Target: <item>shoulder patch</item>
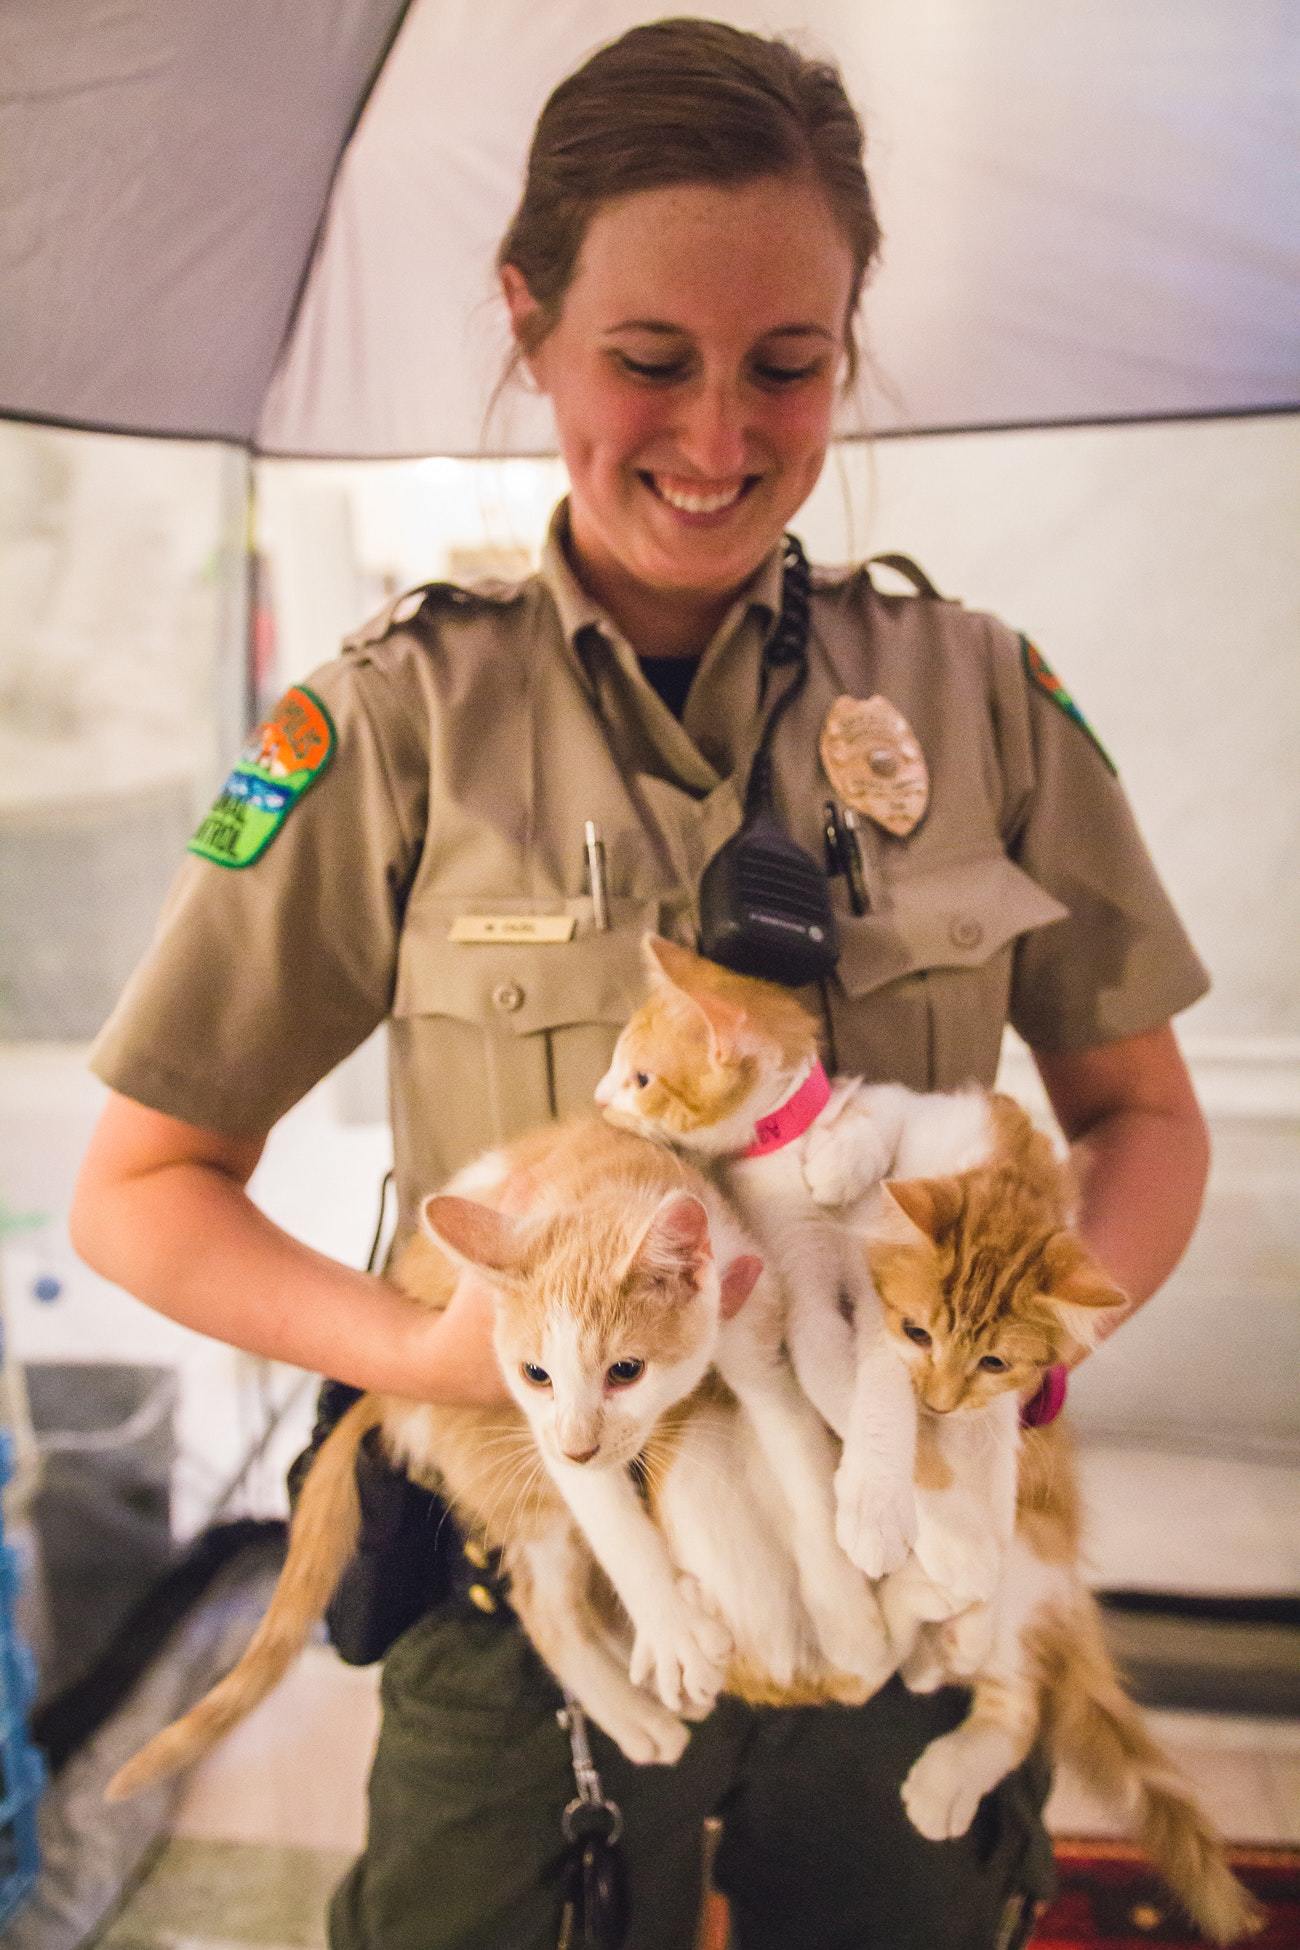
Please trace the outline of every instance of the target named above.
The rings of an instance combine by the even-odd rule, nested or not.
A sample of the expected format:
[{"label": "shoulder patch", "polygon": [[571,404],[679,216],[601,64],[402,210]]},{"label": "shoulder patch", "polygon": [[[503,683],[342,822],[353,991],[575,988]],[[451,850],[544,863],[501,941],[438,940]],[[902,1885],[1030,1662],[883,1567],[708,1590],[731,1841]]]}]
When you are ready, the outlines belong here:
[{"label": "shoulder patch", "polygon": [[1112,775],[1118,776],[1115,764],[1069,692],[1034,645],[1022,634],[1019,639],[1023,666],[1030,682],[1043,693],[1069,718],[1079,727],[1091,742]]},{"label": "shoulder patch", "polygon": [[304,686],[291,686],[270,716],[252,732],[212,807],[189,844],[188,851],[224,867],[242,869],[264,854],[296,803],[329,765],[336,745],[336,730],[325,704]]}]

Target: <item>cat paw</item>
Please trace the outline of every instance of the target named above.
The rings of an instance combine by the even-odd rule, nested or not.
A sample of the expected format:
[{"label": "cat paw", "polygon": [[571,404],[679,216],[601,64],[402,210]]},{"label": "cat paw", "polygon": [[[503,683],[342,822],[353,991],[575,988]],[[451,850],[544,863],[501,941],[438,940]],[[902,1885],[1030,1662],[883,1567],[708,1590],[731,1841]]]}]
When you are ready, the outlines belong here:
[{"label": "cat paw", "polygon": [[809,1135],[804,1151],[802,1173],[807,1190],[817,1204],[830,1208],[854,1203],[877,1183],[887,1168],[888,1158],[883,1145],[872,1144],[865,1152],[860,1144],[849,1143],[839,1126],[823,1130],[814,1129]]},{"label": "cat paw", "polygon": [[911,1822],[924,1837],[935,1842],[953,1839],[967,1833],[986,1788],[981,1779],[972,1777],[965,1745],[959,1738],[948,1734],[932,1742],[917,1759],[903,1783],[902,1798]]},{"label": "cat paw", "polygon": [[986,1666],[993,1652],[995,1631],[995,1616],[992,1604],[978,1602],[964,1611],[933,1629],[941,1650],[941,1655],[951,1677],[956,1680],[971,1680]]},{"label": "cat paw", "polygon": [[847,1578],[838,1573],[804,1586],[804,1600],[823,1659],[834,1671],[861,1682],[865,1690],[861,1697],[870,1697],[893,1675],[897,1662],[878,1602],[866,1579],[846,1565]]},{"label": "cat paw", "polygon": [[905,1561],[916,1533],[915,1501],[910,1483],[889,1484],[860,1467],[846,1455],[836,1474],[834,1484],[836,1505],[835,1536],[846,1556],[867,1578],[878,1579],[898,1569]]},{"label": "cat paw", "polygon": [[914,1547],[916,1558],[932,1586],[946,1597],[950,1614],[975,1604],[988,1602],[996,1590],[1003,1563],[1003,1551],[997,1538],[986,1533],[956,1530],[927,1522],[922,1511]]},{"label": "cat paw", "polygon": [[933,1694],[950,1681],[950,1675],[933,1627],[923,1625],[918,1631],[910,1650],[899,1666],[899,1676],[908,1691],[918,1694]]},{"label": "cat paw", "polygon": [[628,1760],[637,1765],[671,1765],[680,1759],[689,1739],[689,1728],[649,1693],[643,1692],[615,1713],[607,1712],[598,1722]]},{"label": "cat paw", "polygon": [[721,1690],[733,1648],[729,1631],[704,1607],[696,1580],[684,1575],[677,1578],[673,1599],[653,1618],[638,1621],[629,1666],[632,1683],[649,1686],[672,1713],[709,1711]]}]

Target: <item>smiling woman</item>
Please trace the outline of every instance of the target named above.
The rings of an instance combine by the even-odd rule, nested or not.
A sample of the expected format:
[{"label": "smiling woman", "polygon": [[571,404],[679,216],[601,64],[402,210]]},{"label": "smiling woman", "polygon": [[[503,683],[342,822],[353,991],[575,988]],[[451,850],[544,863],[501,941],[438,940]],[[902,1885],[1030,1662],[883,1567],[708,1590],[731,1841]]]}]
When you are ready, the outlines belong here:
[{"label": "smiling woman", "polygon": [[[271,1127],[332,1067],[386,1021],[400,1238],[407,1238],[426,1194],[476,1154],[589,1105],[620,1028],[643,998],[642,934],[693,935],[703,868],[737,829],[785,613],[808,617],[802,673],[767,749],[774,798],[799,846],[822,857],[829,792],[858,812],[859,901],[834,886],[839,964],[805,999],[841,1069],[927,1091],[992,1080],[1007,1021],[1031,1044],[1068,1137],[1084,1140],[1084,1230],[1109,1271],[1141,1298],[1178,1254],[1196,1206],[1204,1147],[1168,1020],[1205,986],[1104,757],[1015,630],[939,598],[918,571],[911,598],[878,592],[867,567],[787,575],[783,531],[819,478],[838,381],[854,369],[853,312],[879,243],[856,116],[835,70],[782,43],[701,20],[638,27],[563,81],[541,114],[521,205],[497,257],[521,358],[552,402],[570,479],[537,572],[511,584],[429,584],[399,600],[301,683],[332,740],[257,848],[244,793],[223,792],[221,849],[192,843],[153,947],[95,1048],[95,1068],[114,1093],[83,1168],[74,1235],[96,1268],[187,1325],[389,1396],[458,1405],[502,1399],[489,1290],[471,1281],[433,1318],[391,1286],[311,1253],[265,1219],[243,1190]],[[862,1707],[757,1710],[724,1696],[671,1767],[639,1767],[594,1731],[600,1775],[623,1811],[634,1950],[689,1950],[698,1923],[704,1819],[726,1813],[714,1870],[743,1950],[851,1942],[908,1950],[1013,1950],[1049,1880],[1039,1756],[997,1785],[966,1837],[935,1846],[908,1822],[899,1789],[917,1754],[963,1715],[953,1694],[913,1695],[894,1681]],[[451,1598],[394,1622],[366,1850],[333,1900],[332,1950],[551,1950],[566,1929],[561,1819],[574,1787],[555,1686],[503,1605]],[[826,730],[874,702],[864,772],[929,780],[893,816],[830,751]],[[292,691],[235,765],[235,778],[302,728]],[[380,1561],[407,1563],[454,1533],[434,1509]],[[640,1346],[616,1344],[604,1365],[604,1394],[637,1389]],[[547,1390],[551,1358],[517,1385]]]},{"label": "smiling woman", "polygon": [[605,205],[593,217],[558,321],[537,343],[534,328],[541,308],[516,265],[501,271],[515,329],[537,385],[551,397],[571,488],[569,543],[578,576],[643,655],[699,655],[740,586],[759,566],[816,483],[825,459],[836,389],[845,361],[849,302],[856,283],[851,250],[820,186],[805,176],[768,176],[737,186],[682,184],[637,192]]}]

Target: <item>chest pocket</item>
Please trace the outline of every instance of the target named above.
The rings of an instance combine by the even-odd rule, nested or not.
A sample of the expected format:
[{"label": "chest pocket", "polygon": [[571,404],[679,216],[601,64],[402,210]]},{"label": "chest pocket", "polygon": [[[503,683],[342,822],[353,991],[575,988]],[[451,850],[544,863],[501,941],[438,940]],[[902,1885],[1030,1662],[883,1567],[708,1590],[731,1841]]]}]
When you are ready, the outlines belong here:
[{"label": "chest pocket", "polygon": [[840,915],[842,956],[825,998],[840,1069],[874,1078],[896,1078],[918,1089],[948,1089],[972,1080],[990,1085],[996,1073],[1010,996],[1015,943],[1026,933],[1066,917],[1068,910],[1001,851],[963,858],[905,865],[890,879],[887,902],[866,916]]},{"label": "chest pocket", "polygon": [[[660,901],[612,898],[609,929],[596,932],[590,900],[471,902],[463,900],[427,915],[404,938],[391,1019],[393,1120],[401,1154],[409,1158],[425,1184],[436,1184],[481,1150],[554,1118],[591,1110],[595,1086],[608,1065],[619,1030],[644,997],[647,985],[640,945],[643,934],[661,927],[664,905]],[[453,920],[471,910],[477,914],[569,916],[576,924],[569,941],[454,942],[448,937]]]}]

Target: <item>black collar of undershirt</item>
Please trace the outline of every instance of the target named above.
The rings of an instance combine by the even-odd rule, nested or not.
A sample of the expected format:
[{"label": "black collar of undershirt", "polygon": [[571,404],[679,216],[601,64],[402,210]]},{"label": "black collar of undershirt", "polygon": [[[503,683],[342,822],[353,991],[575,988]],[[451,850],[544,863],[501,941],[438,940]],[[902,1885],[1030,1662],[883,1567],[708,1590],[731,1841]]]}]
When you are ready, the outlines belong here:
[{"label": "black collar of undershirt", "polygon": [[677,656],[641,656],[638,661],[646,680],[677,720],[681,721],[690,687],[701,661],[699,657]]}]

